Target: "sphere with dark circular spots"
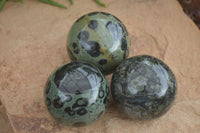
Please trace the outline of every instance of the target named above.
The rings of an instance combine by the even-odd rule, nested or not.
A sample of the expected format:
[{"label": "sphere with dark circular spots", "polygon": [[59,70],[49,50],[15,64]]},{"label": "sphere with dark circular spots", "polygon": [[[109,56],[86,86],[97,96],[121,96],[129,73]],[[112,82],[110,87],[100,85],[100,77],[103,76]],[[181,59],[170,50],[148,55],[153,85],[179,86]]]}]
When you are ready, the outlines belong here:
[{"label": "sphere with dark circular spots", "polygon": [[[74,60],[82,61],[87,62],[96,66],[105,74],[108,74],[113,72],[116,67],[117,66],[124,60],[128,57],[130,46],[130,39],[126,28],[122,22],[116,17],[108,13],[100,12],[93,12],[85,15],[79,18],[72,26],[69,32],[67,39],[67,50],[70,57]],[[75,41],[76,45],[74,43]]]},{"label": "sphere with dark circular spots", "polygon": [[[65,64],[57,69],[50,77],[47,82],[45,90],[49,87],[48,93],[44,92],[44,97],[45,103],[50,113],[53,117],[66,125],[71,126],[75,126],[80,124],[78,123],[84,123],[85,126],[92,123],[99,119],[99,117],[97,117],[102,111],[105,112],[108,105],[108,103],[103,102],[103,98],[109,99],[111,93],[104,93],[109,91],[108,84],[105,78],[98,68],[90,64],[82,62],[74,61],[68,64]],[[73,47],[76,47],[75,42]]]},{"label": "sphere with dark circular spots", "polygon": [[128,59],[119,65],[116,69],[113,75],[111,83],[111,88],[112,96],[115,102],[120,109],[131,118],[136,119],[143,120],[147,120],[156,118],[161,116],[169,110],[175,98],[177,87],[175,76],[171,70],[165,63],[158,59],[154,57],[145,55],[137,56]]}]

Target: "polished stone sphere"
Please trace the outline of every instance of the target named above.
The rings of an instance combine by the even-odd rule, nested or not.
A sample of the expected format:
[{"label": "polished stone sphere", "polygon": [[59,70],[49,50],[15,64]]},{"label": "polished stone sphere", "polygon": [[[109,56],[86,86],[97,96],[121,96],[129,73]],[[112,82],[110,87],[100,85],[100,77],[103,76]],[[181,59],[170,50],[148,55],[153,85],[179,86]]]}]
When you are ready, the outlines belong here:
[{"label": "polished stone sphere", "polygon": [[113,75],[111,83],[111,90],[113,98],[117,106],[126,114],[131,118],[135,119],[144,120],[148,120],[159,117],[169,110],[175,98],[176,90],[177,89],[176,80],[174,75],[170,68],[164,63],[160,60],[154,57],[145,55],[137,56],[128,59],[121,63],[116,69]]},{"label": "polished stone sphere", "polygon": [[47,82],[44,95],[46,105],[50,113],[54,118],[68,126],[82,126],[90,124],[99,119],[105,112],[109,102],[109,89],[108,84],[106,80],[102,74],[99,69],[89,64],[81,62],[71,62],[60,67],[52,74]]},{"label": "polished stone sphere", "polygon": [[128,33],[123,23],[116,17],[108,13],[100,12],[92,12],[81,17],[73,24],[68,34],[67,43],[67,47],[68,53],[73,60],[83,61],[88,62],[96,66],[105,74],[111,73],[116,67],[121,62],[126,59],[129,53],[130,45],[130,39],[128,35]]}]

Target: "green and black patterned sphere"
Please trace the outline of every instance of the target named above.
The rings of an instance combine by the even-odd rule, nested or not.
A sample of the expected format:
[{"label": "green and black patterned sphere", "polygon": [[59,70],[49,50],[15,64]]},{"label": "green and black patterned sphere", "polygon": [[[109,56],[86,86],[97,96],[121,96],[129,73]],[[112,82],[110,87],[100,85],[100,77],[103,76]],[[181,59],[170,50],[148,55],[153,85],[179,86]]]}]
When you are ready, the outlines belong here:
[{"label": "green and black patterned sphere", "polygon": [[113,75],[111,83],[111,90],[113,98],[116,104],[125,113],[130,117],[134,119],[145,120],[156,118],[162,115],[169,110],[175,98],[176,91],[177,87],[175,77],[173,73],[167,65],[158,59],[154,57],[144,55],[142,56],[136,56],[128,59],[120,64],[116,69]]},{"label": "green and black patterned sphere", "polygon": [[67,43],[67,47],[68,53],[72,59],[82,61],[88,62],[96,66],[105,74],[110,73],[115,69],[117,65],[127,58],[127,57],[129,53],[130,43],[130,39],[128,35],[128,33],[124,25],[119,19],[112,15],[107,13],[101,12],[92,12],[81,17],[74,23],[68,35]]},{"label": "green and black patterned sphere", "polygon": [[45,103],[51,115],[56,119],[69,126],[82,126],[90,124],[95,121],[99,119],[104,113],[108,105],[109,99],[109,88],[106,80],[98,68],[94,67],[87,63],[79,62],[71,62],[60,67],[51,75],[47,83],[45,91]]}]

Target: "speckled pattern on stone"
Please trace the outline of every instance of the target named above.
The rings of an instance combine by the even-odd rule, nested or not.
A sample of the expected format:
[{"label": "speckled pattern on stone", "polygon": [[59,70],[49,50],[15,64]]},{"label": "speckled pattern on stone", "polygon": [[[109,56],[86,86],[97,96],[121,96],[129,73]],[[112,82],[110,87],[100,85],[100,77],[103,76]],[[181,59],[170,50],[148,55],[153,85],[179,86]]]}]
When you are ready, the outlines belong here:
[{"label": "speckled pattern on stone", "polygon": [[51,75],[47,83],[45,90],[45,103],[48,109],[54,118],[62,122],[66,125],[71,126],[84,126],[90,124],[95,121],[99,119],[105,112],[109,102],[109,88],[107,82],[104,77],[98,69],[94,67],[89,64],[81,62],[71,62],[60,67]]},{"label": "speckled pattern on stone", "polygon": [[131,118],[143,120],[153,119],[162,115],[167,111],[168,111],[172,104],[175,98],[176,90],[177,86],[176,84],[176,80],[173,73],[167,65],[158,59],[151,56],[143,55],[141,56],[131,57],[120,64],[116,69],[113,75],[111,86],[112,94],[116,105]]},{"label": "speckled pattern on stone", "polygon": [[81,17],[74,23],[68,35],[67,44],[67,49],[68,53],[73,60],[80,60],[85,61],[91,63],[95,65],[104,73],[111,73],[119,63],[120,63],[125,59],[126,59],[129,53],[130,43],[130,39],[128,35],[128,33],[123,23],[116,17],[108,13],[102,12],[92,12]]}]

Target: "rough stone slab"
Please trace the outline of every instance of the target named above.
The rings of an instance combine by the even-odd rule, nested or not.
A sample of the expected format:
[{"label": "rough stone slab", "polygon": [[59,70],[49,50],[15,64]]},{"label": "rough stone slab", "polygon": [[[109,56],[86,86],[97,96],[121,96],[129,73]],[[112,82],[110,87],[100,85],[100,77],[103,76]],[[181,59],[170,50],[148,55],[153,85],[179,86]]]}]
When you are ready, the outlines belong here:
[{"label": "rough stone slab", "polygon": [[[189,132],[196,133],[200,131],[200,64],[200,32],[197,27],[184,13],[181,7],[176,0],[101,0],[109,5],[105,8],[99,6],[91,0],[74,0],[74,5],[72,6],[65,0],[57,0],[62,3],[67,3],[68,9],[66,10],[46,5],[36,0],[24,1],[23,5],[15,1],[10,1],[6,3],[5,7],[0,14],[0,98],[7,111],[8,118],[13,128],[14,132],[18,133],[33,132],[37,133],[41,132],[74,133],[91,133],[95,132],[100,133],[134,133],[138,132],[143,133],[151,133],[160,132],[164,133],[179,132]],[[176,76],[178,84],[178,90],[177,97],[173,106],[165,115],[152,121],[143,122],[130,120],[116,109],[112,101],[105,115],[97,122],[89,126],[81,128],[72,128],[66,127],[56,122],[49,114],[45,107],[43,97],[43,91],[46,80],[53,70],[62,64],[70,61],[65,48],[66,41],[66,37],[71,26],[77,18],[91,11],[100,11],[109,12],[121,19],[128,29],[131,38],[132,46],[130,56],[145,54],[151,55],[161,59],[171,67]],[[0,133],[4,133],[4,129],[0,128]],[[110,83],[111,74],[107,78]]]}]

